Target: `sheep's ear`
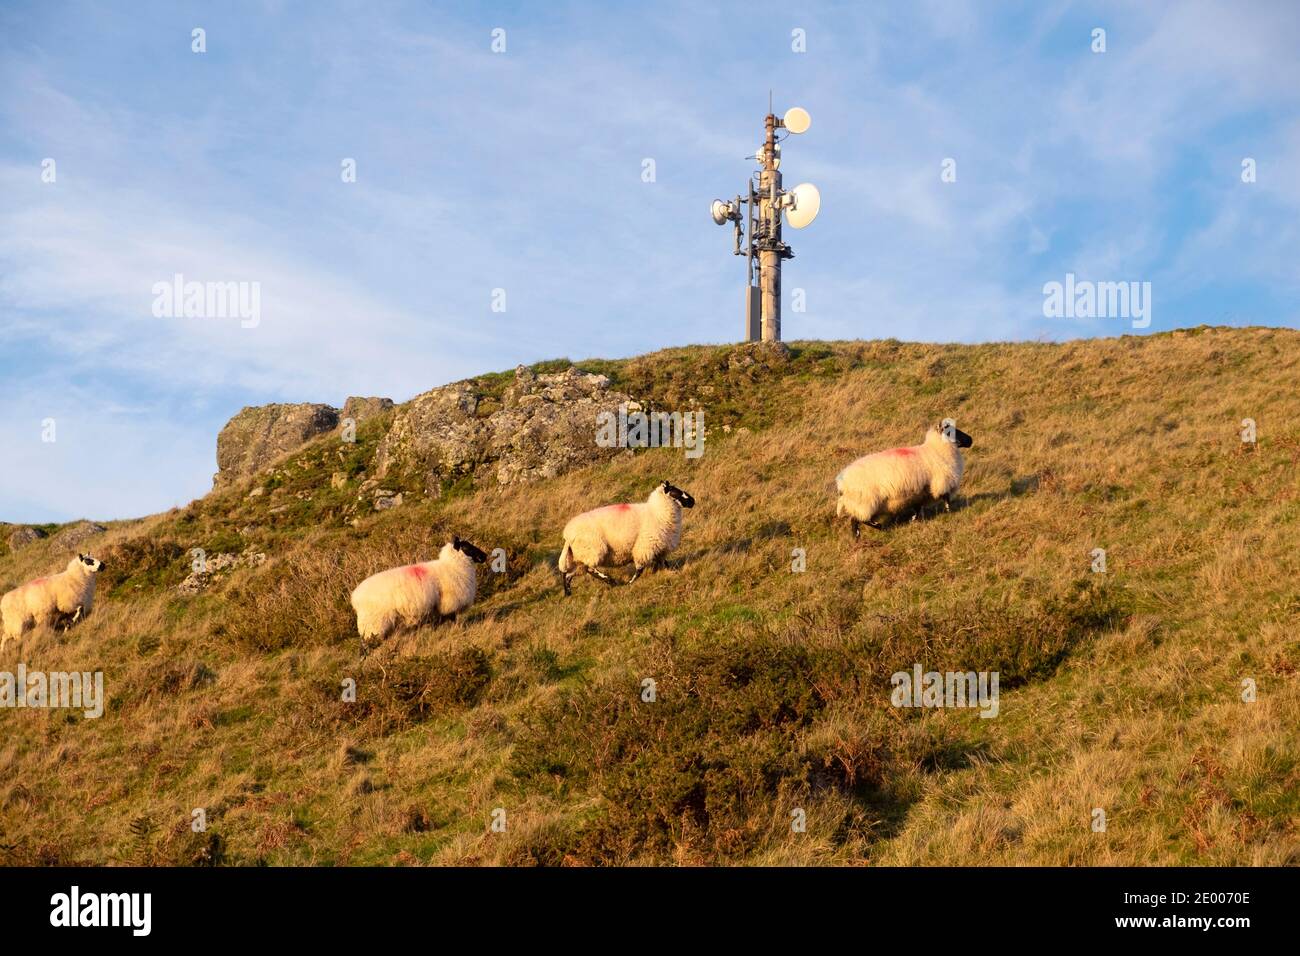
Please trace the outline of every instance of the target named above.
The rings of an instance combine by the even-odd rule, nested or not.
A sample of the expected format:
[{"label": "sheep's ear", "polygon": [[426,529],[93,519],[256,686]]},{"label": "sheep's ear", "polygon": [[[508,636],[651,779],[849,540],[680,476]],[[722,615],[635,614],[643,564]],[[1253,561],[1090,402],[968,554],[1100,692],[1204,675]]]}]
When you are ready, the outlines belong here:
[{"label": "sheep's ear", "polygon": [[457,534],[453,534],[452,541],[453,546],[456,547],[460,546],[461,540]]}]

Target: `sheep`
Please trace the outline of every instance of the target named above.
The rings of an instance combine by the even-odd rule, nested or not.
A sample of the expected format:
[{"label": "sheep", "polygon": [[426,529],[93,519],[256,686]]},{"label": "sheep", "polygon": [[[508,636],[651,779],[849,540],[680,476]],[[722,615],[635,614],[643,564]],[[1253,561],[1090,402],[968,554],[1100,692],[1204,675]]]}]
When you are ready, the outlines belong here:
[{"label": "sheep", "polygon": [[835,478],[839,494],[836,516],[850,516],[853,538],[859,537],[861,522],[877,528],[876,518],[884,513],[894,517],[910,509],[919,509],[941,499],[946,510],[951,510],[951,497],[959,487],[964,467],[960,449],[972,447],[972,437],[957,429],[949,419],[929,429],[922,445],[896,448],[864,456],[850,464]]},{"label": "sheep", "polygon": [[564,544],[558,560],[558,568],[563,576],[564,595],[571,595],[571,581],[583,569],[611,586],[618,582],[599,568],[634,563],[634,570],[626,585],[635,581],[646,567],[657,563],[679,544],[681,531],[682,507],[691,508],[696,504],[692,496],[665,480],[655,488],[644,503],[609,505],[580,514],[570,520],[563,530]]},{"label": "sheep", "polygon": [[92,610],[97,574],[105,565],[91,556],[78,554],[76,558],[71,559],[63,572],[30,581],[7,593],[0,600],[0,616],[3,620],[3,634],[0,638],[0,653],[9,639],[19,639],[28,626],[38,627],[45,623],[52,626],[62,623],[67,628],[88,616]]},{"label": "sheep", "polygon": [[477,582],[474,564],[486,562],[487,554],[469,542],[455,536],[443,546],[436,560],[389,569],[372,575],[361,582],[351,593],[351,604],[355,612],[364,654],[367,639],[382,641],[400,627],[415,627],[434,618],[453,616],[473,604],[476,594]]}]

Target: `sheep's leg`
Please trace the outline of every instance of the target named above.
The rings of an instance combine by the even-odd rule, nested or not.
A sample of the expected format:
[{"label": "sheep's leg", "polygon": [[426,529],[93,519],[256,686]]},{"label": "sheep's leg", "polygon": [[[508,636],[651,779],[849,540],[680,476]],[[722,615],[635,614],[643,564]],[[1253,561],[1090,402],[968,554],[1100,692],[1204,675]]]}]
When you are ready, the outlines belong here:
[{"label": "sheep's leg", "polygon": [[860,538],[860,534],[861,522],[855,517],[851,517],[850,522],[852,537],[856,540]]},{"label": "sheep's leg", "polygon": [[635,581],[641,574],[644,568],[640,566],[635,566],[634,571],[625,583],[629,585]]},{"label": "sheep's leg", "polygon": [[562,579],[563,585],[563,592],[565,596],[570,596],[572,592],[571,587],[571,583],[577,572],[575,569],[575,571],[563,573]]},{"label": "sheep's leg", "polygon": [[615,586],[618,582],[612,577],[596,568],[588,566],[586,569],[588,573],[598,578],[611,586]]},{"label": "sheep's leg", "polygon": [[945,493],[919,506],[914,519],[927,520],[937,515],[940,507],[946,512],[951,512],[950,495]]}]

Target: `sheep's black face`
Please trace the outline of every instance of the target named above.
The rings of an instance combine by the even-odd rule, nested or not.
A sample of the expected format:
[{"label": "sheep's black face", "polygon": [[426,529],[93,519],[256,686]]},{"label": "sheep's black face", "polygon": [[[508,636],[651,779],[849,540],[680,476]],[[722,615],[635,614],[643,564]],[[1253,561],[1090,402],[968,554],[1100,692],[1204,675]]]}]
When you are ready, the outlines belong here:
[{"label": "sheep's black face", "polygon": [[97,572],[103,569],[104,563],[90,556],[78,554],[81,562],[88,570]]},{"label": "sheep's black face", "polygon": [[666,480],[661,485],[663,492],[668,495],[679,503],[682,507],[691,508],[694,506],[695,502],[694,498],[683,490],[674,486]]},{"label": "sheep's black face", "polygon": [[970,448],[973,443],[972,436],[956,428],[954,423],[950,419],[946,419],[934,428],[942,439],[954,444],[959,448]]},{"label": "sheep's black face", "polygon": [[476,563],[484,563],[488,557],[485,552],[466,540],[455,538],[453,540],[453,546],[464,554]]}]

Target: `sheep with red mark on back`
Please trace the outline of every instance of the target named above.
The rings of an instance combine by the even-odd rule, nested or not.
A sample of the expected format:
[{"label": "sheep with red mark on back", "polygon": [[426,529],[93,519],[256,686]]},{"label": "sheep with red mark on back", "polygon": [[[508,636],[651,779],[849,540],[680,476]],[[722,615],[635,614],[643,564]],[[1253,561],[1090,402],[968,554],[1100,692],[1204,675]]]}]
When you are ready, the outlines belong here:
[{"label": "sheep with red mark on back", "polygon": [[634,572],[626,583],[634,582],[645,568],[658,562],[679,544],[681,531],[682,507],[691,508],[695,503],[692,496],[664,480],[650,495],[645,502],[605,506],[574,516],[563,529],[564,545],[558,560],[558,568],[563,576],[564,594],[571,594],[571,580],[583,570],[611,585],[617,582],[600,568],[634,564]]},{"label": "sheep with red mark on back", "polygon": [[922,445],[901,447],[863,456],[846,467],[835,479],[839,495],[836,514],[850,516],[853,536],[858,538],[861,522],[878,528],[877,519],[883,516],[894,516],[941,500],[949,510],[952,495],[957,491],[965,469],[960,449],[972,447],[971,436],[957,429],[950,419],[930,428]]},{"label": "sheep with red mark on back", "polygon": [[383,640],[400,627],[415,627],[426,622],[454,615],[472,605],[476,597],[477,579],[474,564],[485,562],[487,555],[471,543],[453,535],[453,540],[442,547],[438,559],[389,569],[375,574],[360,583],[351,594],[351,603],[356,615],[363,651],[367,640]]}]

